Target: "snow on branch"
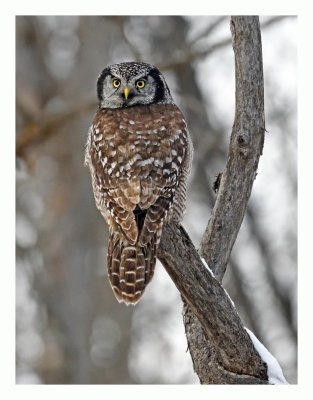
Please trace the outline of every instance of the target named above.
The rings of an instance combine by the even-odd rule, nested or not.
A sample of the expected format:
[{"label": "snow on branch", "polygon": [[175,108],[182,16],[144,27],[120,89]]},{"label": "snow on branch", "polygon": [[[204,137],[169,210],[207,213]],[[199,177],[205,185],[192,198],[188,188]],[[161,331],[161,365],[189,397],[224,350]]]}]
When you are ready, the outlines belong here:
[{"label": "snow on branch", "polygon": [[281,368],[277,360],[267,349],[248,328],[245,327],[245,329],[248,333],[252,341],[255,348],[259,354],[262,360],[267,364],[267,368],[268,380],[270,384],[288,384],[284,376]]}]

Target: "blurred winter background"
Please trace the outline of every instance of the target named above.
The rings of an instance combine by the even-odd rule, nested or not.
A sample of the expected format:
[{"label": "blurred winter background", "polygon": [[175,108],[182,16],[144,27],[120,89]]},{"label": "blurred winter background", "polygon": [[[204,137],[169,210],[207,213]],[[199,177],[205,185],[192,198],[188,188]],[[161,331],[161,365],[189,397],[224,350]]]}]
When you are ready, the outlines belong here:
[{"label": "blurred winter background", "polygon": [[[230,40],[229,17],[209,16],[17,16],[16,24],[16,259],[16,383],[52,384],[195,384],[199,382],[193,369],[185,338],[180,295],[161,264],[157,265],[155,276],[137,307],[127,307],[117,302],[108,283],[106,269],[107,227],[94,203],[89,172],[83,165],[86,134],[97,106],[95,85],[99,73],[107,65],[120,61],[141,60],[158,66],[166,77],[175,100],[185,115],[193,138],[195,153],[184,225],[198,247],[216,196],[211,188],[216,174],[224,169],[234,114],[234,58]],[[291,383],[297,383],[297,40],[297,21],[296,17],[261,16],[265,86],[266,132],[265,145],[247,214],[232,253],[224,284],[245,324],[279,360],[287,380]]]}]

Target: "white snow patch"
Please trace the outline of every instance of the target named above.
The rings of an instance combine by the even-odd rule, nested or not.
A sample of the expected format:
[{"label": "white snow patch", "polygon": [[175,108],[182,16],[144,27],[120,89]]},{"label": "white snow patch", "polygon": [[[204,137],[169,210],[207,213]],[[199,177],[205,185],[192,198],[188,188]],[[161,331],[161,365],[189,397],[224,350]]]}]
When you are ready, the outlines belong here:
[{"label": "white snow patch", "polygon": [[233,301],[224,287],[223,288],[231,303],[234,308],[235,308],[235,305]]},{"label": "white snow patch", "polygon": [[[251,339],[255,348],[259,354],[261,358],[267,365],[268,371],[267,370],[269,382],[271,384],[288,384],[284,376],[280,366],[276,359],[265,347],[248,328],[245,328]],[[202,263],[210,273],[212,277],[216,278],[215,277],[213,272],[206,262],[204,258],[201,257]],[[234,303],[225,289],[223,288],[225,292],[233,306],[235,308]]]},{"label": "white snow patch", "polygon": [[251,339],[253,343],[255,348],[259,354],[261,358],[267,365],[268,370],[267,372],[268,376],[268,380],[270,384],[288,384],[284,376],[281,368],[277,360],[256,337],[249,329],[245,327],[245,328]]},{"label": "white snow patch", "polygon": [[[215,278],[215,276],[213,272],[208,265],[205,260],[205,259],[201,257],[202,262],[206,268],[207,268],[211,275],[211,276]],[[226,288],[223,288],[230,301],[234,308],[235,308],[235,305],[231,298],[225,289]]]},{"label": "white snow patch", "polygon": [[211,276],[215,278],[215,276],[213,272],[206,262],[204,258],[201,257],[202,262],[208,271],[210,272]]}]

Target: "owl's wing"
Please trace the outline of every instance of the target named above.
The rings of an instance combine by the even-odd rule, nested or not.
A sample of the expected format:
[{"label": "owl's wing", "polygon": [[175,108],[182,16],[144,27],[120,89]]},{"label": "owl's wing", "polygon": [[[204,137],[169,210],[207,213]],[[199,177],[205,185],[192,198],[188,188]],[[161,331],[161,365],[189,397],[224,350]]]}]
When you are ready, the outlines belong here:
[{"label": "owl's wing", "polygon": [[136,223],[135,216],[133,212],[139,200],[138,199],[139,186],[138,182],[136,185],[136,180],[132,180],[131,182],[127,182],[121,183],[118,187],[112,188],[104,188],[103,192],[106,199],[106,207],[108,211],[114,219],[121,229],[122,232],[125,236],[132,244],[136,243],[138,236],[138,227]]},{"label": "owl's wing", "polygon": [[[161,192],[161,194],[153,204],[146,210],[146,214],[141,232],[140,231],[139,241],[141,245],[145,245],[150,242],[154,235],[157,233],[157,236],[161,235],[163,224],[171,207],[173,202],[174,188],[172,187],[165,187]],[[160,237],[157,237],[157,243],[159,241]]]},{"label": "owl's wing", "polygon": [[185,212],[186,208],[186,202],[187,180],[190,173],[193,156],[193,145],[190,136],[186,130],[186,138],[187,142],[186,147],[186,152],[184,156],[180,170],[180,176],[178,185],[175,191],[173,202],[172,213],[171,220],[178,222],[180,222]]},{"label": "owl's wing", "polygon": [[89,166],[91,172],[94,195],[97,207],[101,212],[107,221],[113,219],[130,243],[135,244],[138,237],[138,231],[133,210],[139,201],[140,187],[140,183],[139,178],[129,179],[118,178],[110,173],[110,169],[105,164],[107,158],[101,150],[101,146],[95,141],[90,140],[92,135],[96,137],[94,130],[94,126],[91,126],[88,133],[88,138],[85,155],[85,164]]}]

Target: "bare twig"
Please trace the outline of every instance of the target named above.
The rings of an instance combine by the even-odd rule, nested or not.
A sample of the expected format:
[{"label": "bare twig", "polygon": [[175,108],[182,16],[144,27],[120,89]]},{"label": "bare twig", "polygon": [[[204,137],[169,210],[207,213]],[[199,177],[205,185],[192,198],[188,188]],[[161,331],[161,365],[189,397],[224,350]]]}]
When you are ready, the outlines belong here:
[{"label": "bare twig", "polygon": [[[184,64],[192,62],[196,60],[200,60],[206,57],[215,51],[223,48],[231,44],[231,38],[224,38],[214,43],[209,45],[205,48],[201,49],[194,49],[195,43],[191,41],[190,45],[185,46],[186,50],[181,54],[180,52],[179,58],[175,60],[171,60],[163,64],[158,64],[158,67],[162,70],[174,70],[179,68]],[[265,22],[261,26],[261,30],[265,29],[284,19],[289,18],[294,18],[294,16],[276,16],[271,18]]]},{"label": "bare twig", "polygon": [[281,311],[281,316],[286,319],[286,324],[290,333],[295,340],[297,337],[297,331],[293,324],[292,317],[293,310],[290,291],[286,291],[285,288],[280,285],[275,273],[269,243],[265,235],[260,234],[258,227],[256,216],[253,208],[249,207],[247,210],[247,220],[251,234],[257,239],[256,241],[260,249],[261,254],[263,255],[265,271],[266,271],[267,280],[280,307]]},{"label": "bare twig", "polygon": [[29,123],[17,134],[16,145],[16,156],[22,157],[30,146],[44,142],[50,137],[58,133],[60,129],[65,123],[81,113],[95,109],[96,103],[94,99],[89,99],[85,101],[58,113],[43,115],[38,116],[33,122]]},{"label": "bare twig", "polygon": [[222,22],[228,18],[225,16],[221,16],[219,17],[218,17],[209,25],[201,32],[194,38],[188,43],[188,47],[195,44],[202,39],[210,35],[220,24]]},{"label": "bare twig", "polygon": [[178,60],[172,60],[163,64],[161,63],[158,64],[158,68],[161,70],[175,70],[182,67],[185,64],[192,62],[196,60],[200,60],[205,57],[206,57],[216,50],[222,48],[231,44],[231,40],[228,38],[220,40],[204,49],[200,50],[188,49],[190,50],[179,56]]}]

